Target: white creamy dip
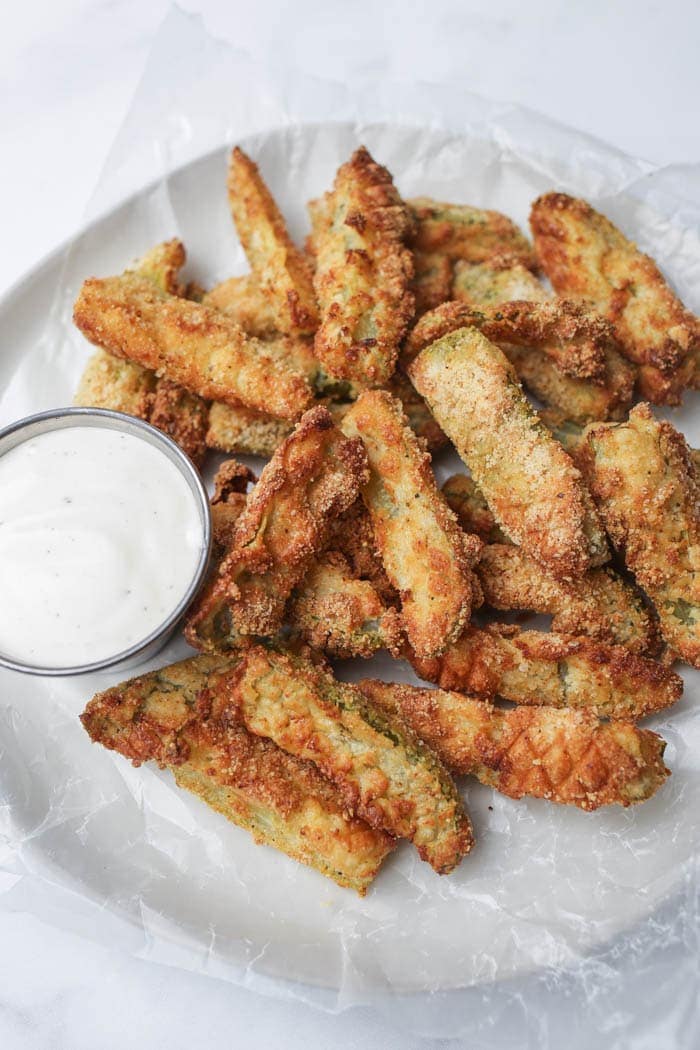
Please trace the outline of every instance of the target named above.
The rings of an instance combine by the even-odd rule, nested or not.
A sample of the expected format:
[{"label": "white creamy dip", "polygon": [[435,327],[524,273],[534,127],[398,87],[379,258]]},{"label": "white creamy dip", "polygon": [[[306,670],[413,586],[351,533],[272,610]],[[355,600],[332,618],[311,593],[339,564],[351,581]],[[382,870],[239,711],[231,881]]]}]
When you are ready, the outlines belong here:
[{"label": "white creamy dip", "polygon": [[144,439],[112,429],[77,426],[48,432],[32,437],[0,457],[0,652],[9,659],[57,669],[95,662],[112,657],[146,638],[168,618],[185,594],[194,577],[203,545],[203,529],[195,497],[178,468],[160,451]]}]

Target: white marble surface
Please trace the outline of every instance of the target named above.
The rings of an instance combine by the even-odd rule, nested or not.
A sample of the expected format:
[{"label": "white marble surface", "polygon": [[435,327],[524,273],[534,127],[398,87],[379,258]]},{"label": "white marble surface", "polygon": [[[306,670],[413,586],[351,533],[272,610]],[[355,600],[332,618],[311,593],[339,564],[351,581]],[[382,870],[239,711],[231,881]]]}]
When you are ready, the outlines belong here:
[{"label": "white marble surface", "polygon": [[[260,56],[347,81],[381,74],[446,82],[458,77],[473,90],[496,98],[514,99],[659,163],[700,161],[695,110],[700,82],[696,48],[700,26],[700,8],[692,2],[651,3],[637,0],[579,5],[533,0],[527,5],[507,0],[432,3],[298,0],[295,4],[193,1],[182,6],[203,13],[209,29]],[[158,0],[30,0],[6,15],[0,41],[3,178],[0,213],[4,252],[0,253],[0,290],[10,286],[25,270],[77,228],[108,149],[128,107],[153,36],[168,5]],[[223,983],[132,959],[47,927],[31,916],[0,914],[0,1048],[7,1050],[198,1046],[203,1043],[268,1047],[417,1047],[420,1041],[399,1033],[392,1018],[380,1019],[365,1010],[330,1018],[301,1006],[267,1000]]]}]

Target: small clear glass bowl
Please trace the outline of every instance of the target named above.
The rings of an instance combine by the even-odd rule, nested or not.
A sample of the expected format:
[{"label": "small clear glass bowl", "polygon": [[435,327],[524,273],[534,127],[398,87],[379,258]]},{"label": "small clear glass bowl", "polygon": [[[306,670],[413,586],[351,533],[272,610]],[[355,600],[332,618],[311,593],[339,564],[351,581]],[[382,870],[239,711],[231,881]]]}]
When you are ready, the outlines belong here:
[{"label": "small clear glass bowl", "polygon": [[30,664],[12,659],[0,652],[0,666],[24,673],[45,676],[72,676],[111,669],[118,671],[133,667],[148,660],[162,648],[174,633],[205,579],[209,563],[212,543],[211,512],[207,494],[198,472],[188,457],[173,440],[146,422],[120,412],[98,409],[73,407],[52,410],[25,417],[0,430],[0,457],[21,443],[42,433],[70,427],[92,427],[112,429],[130,434],[146,441],[159,450],[175,465],[187,483],[196,501],[202,528],[202,542],[201,551],[191,583],[173,611],[162,624],[139,642],[114,655],[92,663],[65,667],[49,667]]}]

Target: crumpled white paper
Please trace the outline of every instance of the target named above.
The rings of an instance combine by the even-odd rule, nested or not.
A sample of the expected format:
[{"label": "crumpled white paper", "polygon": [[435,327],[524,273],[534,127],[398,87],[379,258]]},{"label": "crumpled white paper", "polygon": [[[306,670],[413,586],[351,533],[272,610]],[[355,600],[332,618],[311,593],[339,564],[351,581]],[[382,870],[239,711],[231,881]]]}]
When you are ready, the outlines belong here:
[{"label": "crumpled white paper", "polygon": [[[672,778],[653,800],[632,810],[608,809],[591,815],[533,800],[516,803],[470,782],[463,785],[479,844],[454,875],[440,879],[405,845],[391,858],[364,901],[251,839],[151,767],[135,768],[90,742],[76,718],[93,692],[115,682],[111,675],[47,681],[3,672],[0,702],[0,907],[22,911],[144,957],[222,977],[270,995],[290,997],[333,1011],[371,1002],[417,1034],[470,1037],[479,1047],[589,1046],[594,1033],[609,1045],[695,1045],[699,1036],[698,1001],[700,794],[700,675],[687,671],[687,695],[676,709],[647,723],[665,736]],[[188,274],[207,285],[246,268],[227,210],[224,181],[226,148],[240,141],[256,158],[299,239],[306,232],[305,202],[329,186],[337,167],[361,141],[392,171],[402,192],[464,201],[503,210],[525,226],[530,201],[552,187],[588,197],[653,253],[691,307],[700,308],[700,169],[658,169],[527,112],[430,85],[373,84],[351,96],[342,85],[298,79],[288,81],[206,34],[199,20],[174,10],[163,25],[127,119],[115,144],[88,213],[93,224],[4,305],[4,327],[14,338],[0,364],[0,422],[70,401],[89,349],[70,323],[70,307],[83,277],[115,272],[160,239],[181,235],[189,251]],[[412,678],[404,665],[382,658],[342,668],[343,675]],[[692,394],[683,410],[670,416],[694,444],[700,444]],[[151,663],[155,667],[187,654],[179,639]],[[455,467],[445,456],[435,464],[440,477]]]}]

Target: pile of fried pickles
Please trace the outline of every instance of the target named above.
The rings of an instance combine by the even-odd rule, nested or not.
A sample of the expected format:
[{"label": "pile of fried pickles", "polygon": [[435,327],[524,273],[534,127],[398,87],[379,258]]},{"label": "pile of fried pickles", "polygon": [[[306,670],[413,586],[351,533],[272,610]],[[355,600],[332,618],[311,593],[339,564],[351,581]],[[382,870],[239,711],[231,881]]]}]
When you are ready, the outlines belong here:
[{"label": "pile of fried pickles", "polygon": [[[654,262],[586,202],[552,191],[531,206],[532,242],[503,214],[461,204],[401,198],[388,171],[361,147],[339,169],[329,192],[309,204],[311,231],[303,250],[292,242],[283,217],[252,159],[236,147],[228,169],[229,208],[251,269],[208,290],[180,279],[186,251],[176,239],[158,246],[119,276],[85,280],[75,305],[74,322],[97,350],[84,371],[75,403],[122,411],[147,420],[174,438],[200,468],[208,450],[269,458],[258,479],[235,458],[223,462],[214,482],[214,568],[186,619],[185,636],[198,655],[98,693],[81,716],[90,738],[138,763],[153,760],[219,812],[267,843],[363,895],[398,839],[408,839],[438,874],[450,874],[473,847],[473,832],[453,776],[469,776],[512,798],[534,797],[587,809],[648,800],[666,780],[663,739],[636,722],[677,702],[683,689],[673,661],[700,668],[700,525],[696,455],[672,424],[655,418],[650,405],[678,405],[686,388],[700,385],[700,324],[673,293]],[[330,662],[383,651],[409,663],[430,688],[369,679],[350,685],[336,677]],[[430,456],[451,443],[468,469],[437,487]],[[551,632],[519,627],[514,612],[549,615]]]}]

